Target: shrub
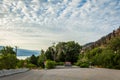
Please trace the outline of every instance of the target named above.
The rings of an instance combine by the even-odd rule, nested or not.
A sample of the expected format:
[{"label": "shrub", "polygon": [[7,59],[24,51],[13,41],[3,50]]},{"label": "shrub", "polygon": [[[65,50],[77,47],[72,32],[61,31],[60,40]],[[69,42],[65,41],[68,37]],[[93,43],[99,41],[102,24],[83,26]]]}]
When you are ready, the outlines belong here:
[{"label": "shrub", "polygon": [[64,65],[64,62],[56,62],[56,65]]},{"label": "shrub", "polygon": [[32,68],[36,68],[36,65],[30,63],[26,65],[26,67],[32,69]]},{"label": "shrub", "polygon": [[90,63],[84,62],[82,63],[81,63],[80,67],[83,68],[89,68],[89,64]]},{"label": "shrub", "polygon": [[54,61],[48,60],[47,62],[46,60],[45,66],[47,69],[51,69],[55,68],[56,64],[56,62]]},{"label": "shrub", "polygon": [[8,54],[10,53],[4,55],[0,55],[0,69],[15,69],[16,67],[16,65],[17,59],[15,54]]},{"label": "shrub", "polygon": [[17,68],[22,68],[26,65],[24,63],[26,62],[23,60],[18,60],[17,62],[17,66],[16,64]]},{"label": "shrub", "polygon": [[81,67],[82,68],[88,68],[90,65],[89,61],[85,58],[84,58],[80,60],[76,63],[76,65]]}]

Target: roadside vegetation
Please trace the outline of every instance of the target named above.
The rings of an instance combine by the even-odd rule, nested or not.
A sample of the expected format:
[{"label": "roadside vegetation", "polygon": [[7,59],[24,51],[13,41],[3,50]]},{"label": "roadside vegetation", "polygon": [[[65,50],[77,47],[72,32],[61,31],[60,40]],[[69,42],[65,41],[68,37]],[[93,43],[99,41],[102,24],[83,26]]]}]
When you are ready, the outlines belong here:
[{"label": "roadside vegetation", "polygon": [[81,52],[82,48],[79,44],[73,41],[65,42],[60,42],[57,44],[56,45],[54,44],[47,49],[46,51],[42,50],[39,56],[32,55],[32,56],[24,60],[18,60],[16,57],[16,53],[13,49],[13,48],[9,46],[3,47],[3,48],[0,52],[0,69],[9,69],[22,68],[26,67],[31,69],[36,68],[45,68],[50,69],[55,68],[56,65],[64,65],[65,62],[71,62],[72,65],[76,65],[85,68],[83,67],[87,68],[93,66],[98,67],[109,68],[120,69],[120,37],[116,37],[116,38],[111,39],[106,45],[97,47],[90,50],[89,49],[84,52],[85,53]]},{"label": "roadside vegetation", "polygon": [[17,61],[16,54],[13,50],[13,48],[8,46],[7,47],[3,47],[3,48],[0,52],[0,69],[11,69],[12,67],[12,69],[16,68]]},{"label": "roadside vegetation", "polygon": [[82,54],[79,55],[79,59],[77,63],[78,66],[84,67],[88,67],[88,64],[92,66],[101,67],[105,68],[109,68],[120,69],[120,37],[117,37],[112,39],[105,45],[103,46],[105,47],[97,47],[91,50],[88,50]]}]

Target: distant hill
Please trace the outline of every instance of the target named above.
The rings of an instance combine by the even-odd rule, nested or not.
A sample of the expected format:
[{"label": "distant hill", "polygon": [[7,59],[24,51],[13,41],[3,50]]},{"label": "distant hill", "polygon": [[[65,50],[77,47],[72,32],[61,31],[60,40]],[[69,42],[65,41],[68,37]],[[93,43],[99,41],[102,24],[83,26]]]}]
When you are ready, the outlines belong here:
[{"label": "distant hill", "polygon": [[[37,56],[40,54],[40,51],[34,50],[20,49],[18,48],[17,52],[17,56],[31,56],[33,54]],[[3,47],[4,46],[0,46],[0,51]]]},{"label": "distant hill", "polygon": [[3,47],[4,46],[0,46],[0,51]]},{"label": "distant hill", "polygon": [[95,43],[93,42],[89,42],[91,43],[88,43],[82,46],[83,49],[88,48]]},{"label": "distant hill", "polygon": [[34,50],[20,49],[18,49],[17,52],[17,56],[31,56],[33,54],[37,56],[40,54],[40,51]]}]

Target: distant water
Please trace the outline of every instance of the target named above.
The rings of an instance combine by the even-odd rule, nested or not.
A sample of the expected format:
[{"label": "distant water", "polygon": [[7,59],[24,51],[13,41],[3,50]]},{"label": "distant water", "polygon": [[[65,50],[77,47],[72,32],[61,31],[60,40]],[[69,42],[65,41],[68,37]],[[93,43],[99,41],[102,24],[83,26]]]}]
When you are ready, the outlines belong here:
[{"label": "distant water", "polygon": [[34,50],[30,50],[22,49],[18,49],[17,52],[17,56],[32,56],[33,54],[37,56],[40,54],[40,51]]},{"label": "distant water", "polygon": [[17,59],[24,60],[27,58],[31,57],[29,56],[17,56]]},{"label": "distant water", "polygon": [[[18,48],[17,51],[17,58],[20,59],[25,59],[33,55],[34,53],[35,56],[39,56],[40,55],[40,51],[36,50],[32,50],[22,49]],[[0,46],[0,51],[3,47],[4,46]],[[15,47],[13,50],[15,51]]]},{"label": "distant water", "polygon": [[19,59],[23,59],[23,60],[33,55],[34,53],[35,56],[39,56],[40,55],[40,51],[32,50],[19,49],[18,48],[17,55],[18,60]]}]

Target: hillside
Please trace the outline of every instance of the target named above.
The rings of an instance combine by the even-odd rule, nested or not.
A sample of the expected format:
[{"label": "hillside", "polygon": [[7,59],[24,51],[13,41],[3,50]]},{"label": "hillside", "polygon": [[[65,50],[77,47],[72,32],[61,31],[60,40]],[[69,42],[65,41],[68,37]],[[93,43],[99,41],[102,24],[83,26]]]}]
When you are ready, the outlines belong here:
[{"label": "hillside", "polygon": [[88,50],[89,49],[90,50],[96,47],[103,47],[112,39],[116,37],[119,37],[120,35],[120,27],[116,30],[112,30],[114,31],[108,34],[109,35],[104,36],[100,39],[94,42],[90,43],[87,44],[83,46],[83,50]]}]

